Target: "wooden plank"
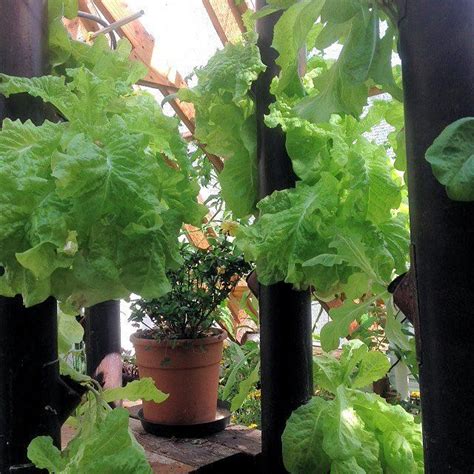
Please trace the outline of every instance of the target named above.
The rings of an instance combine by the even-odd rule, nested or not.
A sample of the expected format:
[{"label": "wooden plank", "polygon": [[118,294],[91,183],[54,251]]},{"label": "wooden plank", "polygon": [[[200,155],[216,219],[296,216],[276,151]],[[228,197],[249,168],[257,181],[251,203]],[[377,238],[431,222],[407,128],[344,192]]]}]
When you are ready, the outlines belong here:
[{"label": "wooden plank", "polygon": [[[146,30],[138,19],[121,27],[116,30],[120,37],[125,37],[130,41],[137,57],[159,77],[159,84],[176,90],[182,87],[187,87],[186,83],[180,74],[176,72],[172,74],[169,69],[163,68],[157,63],[153,56],[155,43],[153,36]],[[134,13],[128,6],[127,2],[119,0],[95,0],[95,4],[110,24]]]},{"label": "wooden plank", "polygon": [[221,41],[224,45],[229,41],[227,36],[211,3],[210,0],[202,0],[204,7],[215,30]]},{"label": "wooden plank", "polygon": [[[235,340],[240,343],[242,342],[244,337],[247,333],[251,333],[257,331],[257,327],[248,314],[241,306],[243,296],[248,289],[246,282],[241,280],[237,286],[229,296],[228,301],[228,307],[233,317],[236,335]],[[254,316],[258,316],[258,313],[249,300],[245,303],[247,310],[254,314]]]},{"label": "wooden plank", "polygon": [[239,454],[238,450],[218,443],[215,437],[213,442],[206,438],[187,439],[167,438],[159,437],[146,433],[138,420],[130,419],[130,428],[137,439],[147,452],[155,453],[170,459],[198,468],[210,465],[218,461],[234,455]]},{"label": "wooden plank", "polygon": [[244,24],[242,16],[248,9],[248,8],[245,2],[241,2],[237,6],[235,0],[227,0],[228,7],[233,15],[236,22],[241,32],[243,33],[247,30]]},{"label": "wooden plank", "polygon": [[233,0],[202,0],[204,6],[207,12],[213,26],[221,41],[224,45],[229,42],[235,42],[240,38],[242,33],[246,30],[242,18],[241,13]]},{"label": "wooden plank", "polygon": [[195,471],[194,467],[180,462],[157,453],[150,451],[145,450],[146,456],[148,461],[152,467],[153,473],[160,474],[186,474]]},{"label": "wooden plank", "polygon": [[205,234],[201,230],[201,229],[191,225],[187,224],[183,226],[187,237],[190,242],[197,248],[205,250],[209,248],[210,245]]},{"label": "wooden plank", "polygon": [[255,456],[261,454],[261,431],[252,429],[239,425],[231,425],[223,431],[210,436],[208,439],[213,442],[235,449],[243,453]]},{"label": "wooden plank", "polygon": [[[147,459],[152,467],[154,473],[165,474],[187,474],[226,459],[230,457],[243,454],[253,456],[259,455],[261,451],[261,432],[238,425],[231,425],[225,430],[205,438],[191,439],[162,438],[146,433],[137,419],[130,418],[130,427],[138,442],[143,446]],[[65,424],[61,431],[63,450],[75,435],[75,430]],[[130,407],[131,416],[136,415],[136,407]]]},{"label": "wooden plank", "polygon": [[[133,47],[133,57],[140,60],[149,68],[149,72],[145,80],[148,86],[153,85],[156,87],[167,87],[167,94],[175,92],[181,87],[187,86],[184,80],[177,72],[171,79],[168,71],[163,69],[154,61],[153,56],[155,41],[152,35],[148,33],[139,20],[135,20],[115,30],[120,37],[126,37]],[[115,22],[134,13],[128,6],[127,2],[118,0],[95,0],[94,3],[108,22],[111,23]],[[90,12],[90,6],[87,1],[84,7],[88,7]]]}]

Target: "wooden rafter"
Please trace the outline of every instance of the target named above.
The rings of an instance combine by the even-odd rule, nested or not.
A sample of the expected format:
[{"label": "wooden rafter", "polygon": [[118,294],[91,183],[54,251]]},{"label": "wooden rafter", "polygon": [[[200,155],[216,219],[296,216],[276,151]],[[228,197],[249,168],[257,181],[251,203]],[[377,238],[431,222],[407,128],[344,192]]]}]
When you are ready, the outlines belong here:
[{"label": "wooden rafter", "polygon": [[[179,75],[172,78],[169,77],[169,72],[162,69],[152,62],[152,57],[154,46],[154,39],[145,29],[139,21],[135,21],[115,30],[120,37],[126,37],[130,42],[134,50],[133,57],[140,60],[147,66],[149,70],[144,82],[158,85],[170,89],[174,92],[185,83]],[[112,23],[130,15],[132,12],[125,2],[114,0],[95,0],[92,2],[89,0],[79,0],[79,6],[81,10],[95,14],[95,6],[109,23]],[[94,32],[97,28],[88,30]],[[87,27],[92,22],[88,22]]]},{"label": "wooden rafter", "polygon": [[241,15],[248,9],[244,1],[238,5],[236,4],[235,0],[201,0],[207,12],[211,22],[217,34],[224,45],[230,42],[235,42],[246,29]]},{"label": "wooden rafter", "polygon": [[235,0],[227,0],[228,6],[234,17],[238,25],[241,32],[244,33],[246,30],[243,19],[242,15],[247,12],[248,8],[244,0],[238,3],[237,5]]},{"label": "wooden rafter", "polygon": [[210,0],[203,0],[203,4],[205,8],[211,22],[219,38],[223,44],[226,44],[229,40],[225,31],[221,24],[217,15],[214,9]]}]

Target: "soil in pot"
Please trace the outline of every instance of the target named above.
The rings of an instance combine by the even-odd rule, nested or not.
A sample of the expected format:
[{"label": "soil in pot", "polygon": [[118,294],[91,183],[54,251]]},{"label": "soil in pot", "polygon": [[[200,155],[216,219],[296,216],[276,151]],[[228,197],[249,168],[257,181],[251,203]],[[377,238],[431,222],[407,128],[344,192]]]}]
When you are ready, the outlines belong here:
[{"label": "soil in pot", "polygon": [[157,387],[164,392],[169,394],[168,399],[160,404],[143,401],[143,415],[146,420],[153,423],[176,425],[182,425],[202,423],[213,421],[216,416],[218,384],[220,363],[222,358],[223,342],[228,335],[222,329],[216,329],[211,335],[197,339],[159,341],[145,338],[136,333],[131,336],[131,340],[135,348],[140,377],[152,377]]}]

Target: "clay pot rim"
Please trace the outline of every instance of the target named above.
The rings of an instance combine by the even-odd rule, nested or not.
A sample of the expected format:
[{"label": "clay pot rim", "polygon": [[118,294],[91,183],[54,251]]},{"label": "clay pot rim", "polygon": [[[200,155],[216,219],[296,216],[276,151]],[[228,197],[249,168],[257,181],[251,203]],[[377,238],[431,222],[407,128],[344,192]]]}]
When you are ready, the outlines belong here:
[{"label": "clay pot rim", "polygon": [[227,332],[221,328],[210,328],[217,333],[205,337],[193,339],[166,339],[159,341],[155,339],[144,338],[137,336],[137,331],[130,336],[130,340],[134,346],[168,347],[173,348],[185,346],[207,345],[224,341],[228,336]]}]

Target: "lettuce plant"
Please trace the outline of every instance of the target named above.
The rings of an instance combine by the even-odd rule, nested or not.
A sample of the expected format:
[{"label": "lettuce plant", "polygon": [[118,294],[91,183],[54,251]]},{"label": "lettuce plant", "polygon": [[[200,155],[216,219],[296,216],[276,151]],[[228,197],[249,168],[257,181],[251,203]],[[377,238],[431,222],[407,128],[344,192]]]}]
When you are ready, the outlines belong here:
[{"label": "lettuce plant", "polygon": [[329,354],[316,357],[314,361],[315,384],[326,396],[315,396],[306,404],[296,410],[289,419],[282,437],[284,465],[291,474],[320,474],[391,473],[396,474],[423,473],[423,453],[421,433],[421,426],[400,406],[388,404],[384,399],[375,394],[366,392],[360,389],[385,375],[390,363],[383,353],[370,351],[362,342],[355,340],[345,345],[339,360]]},{"label": "lettuce plant", "polygon": [[[77,0],[49,0],[49,47],[52,75],[35,78],[0,76],[0,94],[8,96],[24,92],[49,104],[51,120],[40,123],[4,120],[0,133],[0,295],[10,296],[22,294],[26,306],[38,304],[52,294],[74,315],[82,307],[110,299],[127,297],[133,292],[149,298],[161,296],[171,288],[165,273],[181,264],[178,236],[183,222],[199,225],[205,210],[196,200],[198,186],[193,181],[185,144],[178,133],[178,120],[164,116],[153,96],[136,89],[133,85],[147,73],[143,65],[129,60],[131,46],[125,41],[120,41],[116,51],[110,51],[105,38],[98,38],[92,46],[72,40],[62,24],[62,17],[74,18],[77,13]],[[120,408],[112,410],[108,402],[124,399],[132,400],[145,399],[159,403],[167,398],[149,378],[133,382],[122,388],[102,390],[94,380],[75,371],[69,364],[74,345],[83,339],[83,329],[74,317],[60,313],[58,334],[61,374],[70,376],[88,389],[81,404],[69,421],[76,429],[76,435],[62,453],[46,435],[32,439],[28,449],[28,457],[37,467],[53,473],[116,472],[152,473],[144,451],[129,431],[127,410]]]},{"label": "lettuce plant", "polygon": [[180,89],[179,96],[182,100],[194,103],[196,111],[196,127],[195,136],[201,143],[205,144],[208,151],[225,158],[224,168],[218,177],[221,186],[223,199],[236,217],[243,218],[254,212],[257,199],[257,186],[258,182],[256,154],[256,129],[257,129],[254,100],[250,93],[251,85],[265,68],[261,60],[254,36],[249,36],[239,43],[226,45],[224,49],[217,52],[209,61],[205,67],[196,70],[198,85],[191,89]]},{"label": "lettuce plant", "polygon": [[63,47],[68,50],[67,61],[60,74],[33,78],[0,76],[0,93],[8,97],[18,93],[27,93],[51,105],[59,117],[57,122],[46,121],[42,124],[5,120],[0,131],[0,185],[3,190],[0,197],[0,264],[4,269],[0,282],[0,294],[7,296],[21,293],[27,306],[36,304],[53,295],[65,306],[76,309],[110,299],[123,298],[135,293],[147,298],[159,297],[171,289],[165,271],[179,266],[178,237],[183,222],[199,225],[204,212],[197,202],[198,185],[192,181],[184,142],[178,133],[178,121],[163,114],[154,97],[132,87],[146,72],[144,65],[129,61],[130,45],[121,40],[116,51],[110,51],[104,37],[91,46],[69,40]]},{"label": "lettuce plant", "polygon": [[[243,223],[237,232],[237,243],[250,261],[256,261],[259,281],[266,285],[282,281],[292,284],[295,289],[312,289],[317,298],[327,301],[336,298],[346,300],[343,306],[330,312],[332,320],[322,329],[321,342],[325,350],[336,349],[340,338],[348,334],[350,323],[385,306],[385,317],[379,320],[393,344],[408,352],[414,348],[414,340],[407,337],[397,319],[386,288],[394,276],[407,270],[409,240],[406,189],[403,177],[403,116],[401,104],[395,100],[378,101],[362,116],[370,89],[376,86],[401,100],[400,80],[397,68],[392,68],[392,52],[397,38],[391,2],[369,2],[358,0],[319,0],[287,1],[273,0],[257,16],[283,10],[274,30],[273,46],[278,53],[277,63],[282,70],[271,86],[275,101],[265,119],[267,127],[280,127],[286,135],[286,148],[298,181],[294,188],[277,191],[258,202],[254,188],[257,177],[255,123],[253,133],[247,133],[245,118],[254,117],[254,102],[251,86],[262,69],[254,38],[250,36],[237,45],[228,45],[197,72],[198,84],[192,91],[180,91],[181,98],[195,103],[198,137],[215,152],[227,157],[220,179],[224,199],[236,217],[257,216],[248,223]],[[366,136],[383,119],[396,127],[388,138],[397,159],[387,153],[388,146],[376,144]],[[298,55],[302,46],[308,47],[308,71],[302,79],[298,73]],[[320,52],[337,43],[343,46],[336,61],[325,60]]]},{"label": "lettuce plant", "polygon": [[75,345],[83,340],[83,328],[74,316],[59,313],[58,319],[59,333],[59,356],[61,372],[71,377],[88,389],[81,404],[66,423],[75,428],[75,435],[66,448],[61,451],[55,446],[51,437],[41,436],[34,438],[29,445],[27,455],[37,468],[44,469],[51,473],[69,474],[91,472],[122,472],[142,474],[149,474],[153,471],[146,459],[145,451],[134,438],[129,429],[128,422],[129,414],[125,408],[111,408],[110,402],[124,399],[132,401],[143,399],[161,403],[169,396],[157,389],[151,378],[145,378],[130,383],[123,387],[102,390],[96,381],[75,371],[70,365],[71,356],[75,351]]}]

